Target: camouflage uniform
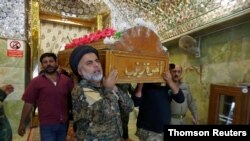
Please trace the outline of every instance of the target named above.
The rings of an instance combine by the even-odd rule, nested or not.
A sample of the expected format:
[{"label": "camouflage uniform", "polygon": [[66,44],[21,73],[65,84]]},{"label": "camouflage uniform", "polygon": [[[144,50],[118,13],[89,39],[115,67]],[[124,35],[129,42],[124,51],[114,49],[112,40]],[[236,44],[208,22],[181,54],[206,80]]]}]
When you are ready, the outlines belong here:
[{"label": "camouflage uniform", "polygon": [[[72,101],[73,109],[74,123],[76,126],[76,135],[77,141],[122,141],[122,133],[123,135],[120,113],[119,103],[123,110],[129,112],[133,110],[133,102],[129,96],[130,95],[123,93],[120,89],[115,95],[112,91],[106,90],[102,87],[96,87],[89,82],[85,80],[81,80],[78,86],[75,86],[72,92]],[[118,101],[119,98],[119,102]]]},{"label": "camouflage uniform", "polygon": [[[121,107],[121,115],[122,123],[123,133],[123,137],[124,139],[128,139],[129,138],[128,131],[129,116],[130,112],[124,111]],[[131,84],[117,84],[118,88],[123,91],[123,92],[128,93],[132,95],[134,93],[134,89]]]},{"label": "camouflage uniform", "polygon": [[0,90],[0,141],[12,141],[12,130],[9,122],[5,114],[4,115],[4,111],[3,102],[4,100],[7,96],[4,91]]},{"label": "camouflage uniform", "polygon": [[137,128],[136,133],[136,134],[139,138],[140,141],[163,141],[164,139],[164,133],[157,133],[152,131],[141,129],[143,128]]}]

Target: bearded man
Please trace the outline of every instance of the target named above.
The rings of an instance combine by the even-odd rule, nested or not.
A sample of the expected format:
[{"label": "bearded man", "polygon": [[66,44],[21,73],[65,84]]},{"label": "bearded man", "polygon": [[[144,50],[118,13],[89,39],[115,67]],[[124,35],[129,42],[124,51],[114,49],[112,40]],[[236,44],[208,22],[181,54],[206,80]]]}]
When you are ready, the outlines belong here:
[{"label": "bearded man", "polygon": [[129,114],[133,109],[133,102],[129,95],[121,90],[115,85],[118,79],[118,70],[113,70],[109,75],[104,78],[103,75],[103,70],[99,58],[98,51],[94,48],[90,46],[84,45],[75,48],[71,54],[69,62],[70,62],[70,66],[74,74],[78,77],[79,83],[74,88],[72,92],[72,100],[74,125],[76,125],[76,139],[79,141],[119,141],[123,140],[122,136],[123,134],[121,117],[120,113],[120,109],[122,109]]},{"label": "bearded man", "polygon": [[58,67],[57,58],[54,53],[43,53],[40,58],[40,62],[43,69],[41,74],[30,81],[21,99],[25,102],[23,108],[20,122],[18,130],[18,134],[22,137],[25,133],[26,124],[30,113],[34,105],[36,105],[38,109],[39,124],[40,130],[41,141],[65,141],[66,137],[68,124],[69,120],[69,100],[71,96],[71,91],[73,87],[73,81],[68,77],[62,74],[57,71]]}]

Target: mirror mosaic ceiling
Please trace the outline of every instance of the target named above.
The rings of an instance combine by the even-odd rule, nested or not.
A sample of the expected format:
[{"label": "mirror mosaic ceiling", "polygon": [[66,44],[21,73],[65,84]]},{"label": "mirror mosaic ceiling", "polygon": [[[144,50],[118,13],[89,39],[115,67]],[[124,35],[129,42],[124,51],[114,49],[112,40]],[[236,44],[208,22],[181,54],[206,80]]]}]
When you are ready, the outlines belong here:
[{"label": "mirror mosaic ceiling", "polygon": [[231,15],[249,8],[250,6],[250,2],[247,0],[40,0],[40,6],[42,11],[52,12],[66,16],[71,16],[85,19],[89,19],[94,18],[99,14],[110,13],[112,26],[116,29],[121,25],[125,23],[130,26],[134,26],[135,19],[140,18],[148,22],[152,22],[155,26],[157,30],[160,37],[161,41],[166,41],[179,35],[184,34],[190,32],[195,29],[204,27],[206,25]]},{"label": "mirror mosaic ceiling", "polygon": [[[99,14],[105,14],[110,13],[111,17],[111,26],[117,30],[122,23],[125,23],[130,26],[133,26],[135,19],[140,18],[147,22],[152,22],[155,26],[162,42],[165,42],[181,36],[215,24],[224,21],[228,20],[249,12],[250,2],[249,0],[36,0],[39,1],[41,11],[51,13],[56,13],[68,17],[75,17],[83,19],[93,19]],[[0,36],[6,38],[25,39],[25,11],[28,12],[28,9],[23,0],[1,0],[4,2],[0,4],[0,29],[4,32],[0,32]],[[12,10],[14,6],[14,13]],[[14,18],[16,21],[12,22]]]}]

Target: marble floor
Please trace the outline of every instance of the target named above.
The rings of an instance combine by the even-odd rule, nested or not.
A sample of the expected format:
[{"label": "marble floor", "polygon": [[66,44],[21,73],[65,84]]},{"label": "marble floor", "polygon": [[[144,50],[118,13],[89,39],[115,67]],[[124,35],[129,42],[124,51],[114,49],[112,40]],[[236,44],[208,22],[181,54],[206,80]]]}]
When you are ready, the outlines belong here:
[{"label": "marble floor", "polygon": [[29,131],[27,128],[26,134],[22,137],[21,137],[17,134],[13,134],[13,140],[11,141],[27,141],[29,133]]},{"label": "marble floor", "polygon": [[[139,141],[137,136],[135,135],[136,129],[136,120],[138,112],[138,109],[135,108],[130,114],[130,118],[128,128],[129,126],[129,136],[132,141]],[[18,134],[14,134],[13,137],[13,141],[40,141],[40,140],[37,136],[32,138],[32,140],[30,136],[32,136],[34,134],[39,134],[38,131],[39,133],[38,127],[35,128],[33,128],[31,133],[30,131],[32,130],[29,129],[26,130],[26,134],[22,137],[21,138]],[[28,140],[29,139],[31,140]]]}]

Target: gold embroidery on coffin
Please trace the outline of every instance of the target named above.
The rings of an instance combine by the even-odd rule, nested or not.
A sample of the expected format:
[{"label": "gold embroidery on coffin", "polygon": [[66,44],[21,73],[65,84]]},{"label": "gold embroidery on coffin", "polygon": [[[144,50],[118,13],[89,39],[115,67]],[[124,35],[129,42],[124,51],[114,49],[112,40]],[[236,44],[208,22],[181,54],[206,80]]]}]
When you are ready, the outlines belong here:
[{"label": "gold embroidery on coffin", "polygon": [[94,89],[87,88],[83,88],[84,93],[86,97],[86,99],[89,104],[89,106],[90,106],[97,101],[101,99],[102,99],[102,98],[99,92],[92,90]]}]

